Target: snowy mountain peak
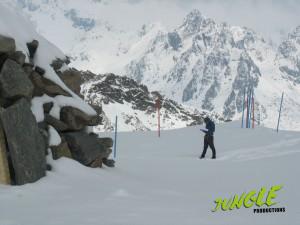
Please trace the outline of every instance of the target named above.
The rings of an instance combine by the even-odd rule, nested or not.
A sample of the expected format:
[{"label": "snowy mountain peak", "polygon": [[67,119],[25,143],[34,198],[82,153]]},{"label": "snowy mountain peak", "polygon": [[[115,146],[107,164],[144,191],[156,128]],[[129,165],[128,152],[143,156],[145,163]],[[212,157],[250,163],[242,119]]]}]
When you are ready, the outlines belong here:
[{"label": "snowy mountain peak", "polygon": [[181,30],[182,30],[183,34],[187,36],[198,32],[200,31],[201,25],[202,23],[205,19],[202,15],[200,11],[196,9],[195,9],[189,13],[185,18],[182,25],[178,28]]},{"label": "snowy mountain peak", "polygon": [[290,38],[288,39],[296,39],[300,38],[300,25],[298,26],[290,33],[289,33],[288,37]]},{"label": "snowy mountain peak", "polygon": [[[146,84],[151,90],[159,90],[168,97],[182,103],[202,109],[217,112],[229,119],[240,118],[243,107],[244,89],[254,89],[255,99],[256,118],[258,123],[273,127],[278,105],[277,101],[280,97],[278,90],[282,91],[287,90],[286,101],[287,107],[300,107],[295,99],[299,96],[299,86],[295,86],[299,79],[298,70],[300,66],[297,40],[293,39],[287,41],[285,46],[292,46],[289,48],[282,46],[283,53],[287,52],[294,57],[284,57],[286,65],[282,62],[277,62],[277,53],[272,46],[265,42],[264,38],[249,28],[243,27],[231,26],[225,23],[217,23],[213,20],[205,17],[197,10],[193,10],[184,20],[183,24],[174,30],[147,34],[142,38],[143,42],[140,48],[134,46],[134,52],[130,48],[126,56],[129,61],[125,67],[126,74],[140,83]],[[299,113],[294,114],[294,110],[288,112],[282,118],[285,122],[284,126],[295,129],[300,125],[289,121],[300,117]]]}]

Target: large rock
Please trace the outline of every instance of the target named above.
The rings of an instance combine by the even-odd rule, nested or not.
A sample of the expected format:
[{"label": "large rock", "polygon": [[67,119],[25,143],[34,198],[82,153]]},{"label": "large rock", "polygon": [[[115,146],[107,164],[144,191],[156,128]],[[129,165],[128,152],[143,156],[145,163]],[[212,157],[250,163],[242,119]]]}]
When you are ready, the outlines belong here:
[{"label": "large rock", "polygon": [[69,130],[80,130],[87,126],[95,126],[100,124],[101,122],[101,118],[97,115],[93,115],[91,116],[86,114],[80,110],[79,109],[68,106],[62,108],[60,114],[60,120],[69,126]]},{"label": "large rock", "polygon": [[8,163],[7,152],[6,145],[6,141],[2,126],[0,123],[0,184],[10,184],[10,173]]},{"label": "large rock", "polygon": [[0,35],[0,53],[11,53],[16,51],[16,49],[15,40],[13,38],[7,37]]},{"label": "large rock", "polygon": [[8,147],[12,163],[13,170],[15,177],[15,183],[18,185],[34,182],[44,176],[45,176],[46,166],[45,151],[46,153],[46,144],[40,132],[34,116],[31,111],[29,102],[23,98],[10,107],[0,111],[0,116],[7,139]]},{"label": "large rock", "polygon": [[31,75],[32,71],[33,73],[34,64],[30,63],[24,63],[23,68],[24,71],[28,76]]},{"label": "large rock", "polygon": [[56,130],[60,132],[67,131],[69,129],[68,125],[52,116],[48,114],[45,114],[45,122],[49,125],[53,126]]},{"label": "large rock", "polygon": [[28,99],[31,99],[33,91],[33,85],[24,71],[20,65],[14,61],[10,59],[7,59],[3,66],[1,71],[0,74],[0,98],[2,99],[1,104],[8,104],[8,102],[14,101],[22,97],[24,97]]},{"label": "large rock", "polygon": [[15,52],[9,55],[9,58],[13,60],[19,64],[19,65],[23,66],[25,62],[26,58],[26,56],[22,53],[24,52],[18,51]]},{"label": "large rock", "polygon": [[56,160],[62,157],[72,158],[72,155],[67,142],[63,139],[62,138],[62,142],[57,146],[52,146],[50,147],[52,152],[52,156],[54,160]]},{"label": "large rock", "polygon": [[1,69],[3,64],[9,56],[9,55],[14,53],[16,50],[15,40],[9,37],[8,37],[1,35],[0,36],[0,69]]},{"label": "large rock", "polygon": [[108,158],[109,154],[111,153],[111,149],[107,148],[99,142],[98,138],[94,135],[90,135],[81,131],[82,132],[76,132],[64,133],[64,136],[70,148],[72,155],[73,158],[78,161],[84,165],[89,166],[96,160],[99,161],[99,159]]},{"label": "large rock", "polygon": [[33,71],[30,76],[30,79],[34,85],[34,96],[42,96],[44,93],[48,95],[49,96],[54,97],[58,95],[61,95],[71,97],[71,95],[54,82],[50,80],[45,78],[35,71]]},{"label": "large rock", "polygon": [[104,138],[98,138],[98,142],[105,146],[106,148],[110,148],[113,147],[113,140],[110,138],[106,137]]},{"label": "large rock", "polygon": [[81,86],[83,83],[84,82],[81,76],[81,73],[75,69],[71,69],[64,71],[61,75],[61,73],[58,74],[59,76],[62,80],[73,92],[82,97],[80,92],[81,90]]}]

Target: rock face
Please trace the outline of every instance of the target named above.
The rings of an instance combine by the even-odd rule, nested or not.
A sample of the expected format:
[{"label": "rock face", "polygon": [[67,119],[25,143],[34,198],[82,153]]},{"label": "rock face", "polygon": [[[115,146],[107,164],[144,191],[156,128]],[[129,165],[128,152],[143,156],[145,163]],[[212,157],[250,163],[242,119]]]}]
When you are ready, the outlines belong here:
[{"label": "rock face", "polygon": [[71,132],[69,133],[65,133],[64,136],[68,143],[72,154],[72,157],[84,165],[88,165],[92,164],[95,160],[99,159],[107,158],[111,152],[111,150],[109,149],[101,143],[98,139],[96,135],[88,134],[87,134],[83,132]]},{"label": "rock face", "polygon": [[10,107],[2,110],[0,114],[2,123],[7,137],[8,137],[7,141],[15,177],[15,181],[17,185],[20,185],[37,181],[39,179],[45,175],[46,167],[45,151],[46,153],[46,144],[40,132],[34,116],[31,111],[29,103],[24,99],[20,99],[17,103]]}]

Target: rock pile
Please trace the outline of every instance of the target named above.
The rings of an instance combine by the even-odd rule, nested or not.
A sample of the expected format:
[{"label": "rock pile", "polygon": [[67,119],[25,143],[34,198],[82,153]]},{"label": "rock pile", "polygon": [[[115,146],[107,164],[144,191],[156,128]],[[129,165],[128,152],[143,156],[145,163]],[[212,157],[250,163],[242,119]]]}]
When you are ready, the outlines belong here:
[{"label": "rock pile", "polygon": [[[87,127],[101,125],[101,118],[98,114],[93,115],[89,115],[76,106],[65,104],[60,108],[58,117],[56,117],[50,112],[55,108],[54,102],[50,100],[64,97],[75,98],[79,98],[74,93],[80,94],[81,77],[75,70],[69,69],[62,69],[68,63],[68,59],[54,59],[51,65],[53,69],[69,89],[69,90],[58,84],[54,81],[46,78],[46,70],[35,63],[36,52],[38,52],[39,43],[36,39],[27,44],[28,52],[24,53],[20,51],[16,51],[15,39],[0,35],[0,183],[7,184],[14,184],[19,185],[34,182],[45,176],[47,168],[51,168],[46,161],[46,155],[50,153],[55,160],[61,157],[68,157],[76,160],[86,166],[95,167],[101,167],[103,163],[109,166],[114,166],[114,162],[108,159],[113,143],[110,138],[99,138],[96,134],[87,132]],[[32,100],[38,97],[46,97],[51,99],[43,103],[44,119],[37,122],[36,117],[32,110]]]}]

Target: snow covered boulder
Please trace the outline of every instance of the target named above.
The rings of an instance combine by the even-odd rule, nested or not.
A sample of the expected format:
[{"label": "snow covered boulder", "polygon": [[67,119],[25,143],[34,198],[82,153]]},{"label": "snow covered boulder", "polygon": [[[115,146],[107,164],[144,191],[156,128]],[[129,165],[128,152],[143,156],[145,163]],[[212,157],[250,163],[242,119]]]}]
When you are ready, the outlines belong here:
[{"label": "snow covered boulder", "polygon": [[7,59],[4,64],[0,73],[0,86],[1,88],[0,93],[1,103],[2,101],[5,105],[22,97],[24,97],[28,99],[31,99],[33,91],[33,85],[24,71],[21,66],[14,61],[10,59]]},{"label": "snow covered boulder", "polygon": [[81,88],[82,83],[83,85],[83,80],[80,72],[73,68],[71,69],[66,70],[62,73],[58,73],[59,76],[68,87],[75,93],[80,96],[81,96],[81,92],[80,94]]},{"label": "snow covered boulder", "polygon": [[[0,3],[0,15],[4,18],[8,18],[11,23],[0,23],[0,122],[3,126],[3,136],[0,129],[0,170],[4,172],[0,174],[0,182],[6,183],[5,178],[5,161],[9,164],[8,168],[12,184],[20,185],[37,181],[46,174],[47,165],[46,156],[50,147],[54,160],[63,157],[72,157],[87,166],[91,163],[108,156],[111,151],[107,144],[105,145],[98,142],[98,138],[88,135],[85,131],[88,126],[98,125],[101,121],[99,114],[79,96],[80,92],[81,78],[77,70],[68,68],[69,59],[56,47],[37,33],[29,21],[9,7]],[[65,132],[76,132],[73,136]],[[66,135],[73,137],[64,139]]]},{"label": "snow covered boulder", "polygon": [[[101,144],[97,135],[89,134],[88,134],[84,132],[72,132],[68,133],[63,134],[69,145],[72,155],[73,158],[78,161],[84,165],[89,166],[94,165],[91,167],[94,167],[95,161],[99,161],[99,159],[108,158],[109,154],[111,153],[111,149]],[[100,163],[99,166],[100,168]]]},{"label": "snow covered boulder", "polygon": [[30,103],[23,98],[13,105],[5,109],[1,109],[0,116],[6,136],[13,171],[10,172],[15,176],[13,179],[17,185],[20,185],[37,181],[39,179],[45,175],[46,167],[46,160],[45,156],[46,148],[46,144],[40,131],[34,116],[30,108]]},{"label": "snow covered boulder", "polygon": [[101,120],[99,116],[97,115],[88,115],[78,109],[73,107],[68,106],[62,108],[60,113],[60,117],[61,121],[68,125],[69,129],[74,131],[81,130],[85,127],[88,126],[96,126],[100,124]]},{"label": "snow covered boulder", "polygon": [[35,71],[33,71],[29,77],[30,77],[30,79],[34,85],[34,96],[43,96],[41,95],[46,94],[49,96],[54,97],[58,95],[61,95],[70,97],[72,96],[58,85],[52,81],[46,78],[45,78]]}]

